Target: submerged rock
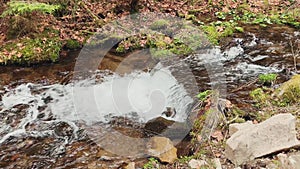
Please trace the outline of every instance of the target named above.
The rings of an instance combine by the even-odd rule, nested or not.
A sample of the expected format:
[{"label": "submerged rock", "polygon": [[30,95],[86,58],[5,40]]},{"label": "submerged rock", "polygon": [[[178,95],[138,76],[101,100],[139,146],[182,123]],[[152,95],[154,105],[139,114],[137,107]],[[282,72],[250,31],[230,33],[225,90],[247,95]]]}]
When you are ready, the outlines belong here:
[{"label": "submerged rock", "polygon": [[170,163],[174,163],[177,158],[177,150],[173,145],[173,144],[170,139],[163,137],[158,137],[156,136],[151,138],[147,144],[148,150],[148,154],[151,156],[156,157],[162,162]]},{"label": "submerged rock", "polygon": [[188,121],[184,122],[176,122],[172,120],[165,119],[164,117],[158,117],[151,120],[150,120],[145,124],[144,131],[148,136],[153,136],[158,135],[169,138],[174,141],[175,140],[181,140],[185,138],[189,133],[191,129],[191,125]]},{"label": "submerged rock", "polygon": [[247,161],[252,160],[255,158],[270,154],[278,151],[288,149],[300,145],[300,141],[296,139],[296,134],[295,125],[296,119],[293,115],[289,114],[278,114],[263,122],[258,124],[253,124],[247,123],[230,125],[230,130],[235,130],[229,132],[233,135],[226,141],[225,155],[228,159],[234,163],[234,164],[239,165]]},{"label": "submerged rock", "polygon": [[159,134],[166,130],[168,127],[172,125],[175,121],[169,120],[162,117],[158,117],[148,121],[145,125],[144,130],[145,128],[146,132],[151,132],[155,134]]}]

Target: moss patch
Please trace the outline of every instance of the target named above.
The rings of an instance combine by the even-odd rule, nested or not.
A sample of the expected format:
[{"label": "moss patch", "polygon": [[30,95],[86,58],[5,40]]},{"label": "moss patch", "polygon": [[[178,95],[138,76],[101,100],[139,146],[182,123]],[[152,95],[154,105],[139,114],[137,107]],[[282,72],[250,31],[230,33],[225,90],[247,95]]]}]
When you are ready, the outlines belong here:
[{"label": "moss patch", "polygon": [[237,23],[233,22],[228,22],[216,21],[218,22],[213,22],[208,25],[206,25],[202,26],[202,30],[207,34],[207,38],[208,38],[210,42],[217,45],[222,38],[227,37],[231,35],[235,32],[239,32],[243,30],[239,27],[236,27]]},{"label": "moss patch", "polygon": [[16,64],[25,64],[29,65],[35,63],[46,61],[50,61],[54,62],[58,60],[60,51],[62,46],[59,37],[37,37],[32,39],[26,38],[20,39],[17,41],[7,43],[0,47],[0,64],[9,64],[7,63]]},{"label": "moss patch", "polygon": [[70,50],[74,49],[77,49],[81,47],[81,45],[78,41],[73,39],[69,39],[68,41],[67,39],[65,46],[67,49],[72,49]]},{"label": "moss patch", "polygon": [[156,30],[160,29],[164,29],[167,28],[168,24],[169,26],[169,22],[168,21],[163,19],[160,19],[155,21],[150,25],[150,29]]},{"label": "moss patch", "polygon": [[287,104],[300,103],[300,75],[294,75],[290,80],[282,84],[275,92],[275,97],[283,104]]}]

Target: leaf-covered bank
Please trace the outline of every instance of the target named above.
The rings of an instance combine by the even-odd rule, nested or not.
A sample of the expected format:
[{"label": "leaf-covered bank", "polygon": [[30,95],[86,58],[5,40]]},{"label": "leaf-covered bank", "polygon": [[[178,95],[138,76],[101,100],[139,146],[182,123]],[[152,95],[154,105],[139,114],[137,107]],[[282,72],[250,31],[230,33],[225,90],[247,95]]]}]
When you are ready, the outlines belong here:
[{"label": "leaf-covered bank", "polygon": [[[235,33],[243,32],[245,27],[249,24],[257,24],[264,28],[273,24],[284,24],[299,28],[300,15],[299,6],[299,2],[291,0],[282,3],[279,1],[222,1],[218,0],[202,1],[176,1],[166,0],[162,1],[146,0],[136,0],[108,1],[90,0],[86,1],[76,0],[38,0],[38,2],[22,1],[7,1],[1,2],[0,13],[1,13],[0,24],[0,42],[1,46],[0,51],[0,64],[6,64],[15,63],[28,65],[28,64],[46,61],[50,60],[55,62],[59,57],[58,48],[63,49],[68,49],[79,48],[84,45],[87,39],[96,32],[98,28],[109,22],[127,15],[138,12],[160,12],[183,18],[192,22],[201,30],[205,32],[209,40],[214,44],[220,44],[223,38],[230,36]],[[178,44],[178,40],[172,38],[166,42],[156,37],[148,39],[148,45],[143,45],[145,36],[142,36],[131,39],[120,39],[120,43],[116,48],[118,53],[125,53],[136,49],[145,48],[151,48],[155,49],[160,48],[160,50],[152,50],[154,55],[159,56],[174,54],[187,55],[193,52],[186,45]],[[15,50],[11,47],[26,41],[23,39],[30,39],[32,40],[21,45],[29,44],[26,50]],[[27,50],[35,51],[41,46],[47,49],[48,52],[33,54],[26,53]],[[154,28],[166,23],[158,22],[151,27]],[[35,43],[40,39],[44,39],[45,43]],[[54,35],[48,32],[58,32]]]}]

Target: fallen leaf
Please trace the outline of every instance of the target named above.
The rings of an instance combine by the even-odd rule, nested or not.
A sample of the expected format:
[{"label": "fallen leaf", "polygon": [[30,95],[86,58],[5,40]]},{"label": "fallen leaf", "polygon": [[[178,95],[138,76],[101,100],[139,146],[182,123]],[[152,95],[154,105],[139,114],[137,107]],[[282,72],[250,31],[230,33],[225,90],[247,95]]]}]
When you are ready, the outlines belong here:
[{"label": "fallen leaf", "polygon": [[201,135],[197,135],[197,141],[200,142],[202,141],[202,139]]},{"label": "fallen leaf", "polygon": [[220,153],[215,153],[215,157],[217,158],[221,157],[222,154]]},{"label": "fallen leaf", "polygon": [[222,133],[222,131],[218,130],[214,132],[211,134],[211,137],[217,139],[217,141],[221,141],[225,138],[224,137]]}]

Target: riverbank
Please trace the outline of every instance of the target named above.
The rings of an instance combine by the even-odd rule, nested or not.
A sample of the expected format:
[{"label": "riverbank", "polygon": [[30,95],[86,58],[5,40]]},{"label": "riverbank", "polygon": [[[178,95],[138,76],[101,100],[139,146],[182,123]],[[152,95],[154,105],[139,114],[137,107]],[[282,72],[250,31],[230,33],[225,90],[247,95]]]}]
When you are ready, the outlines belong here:
[{"label": "riverbank", "polygon": [[[267,27],[271,27],[275,24],[283,24],[298,28],[300,27],[300,17],[299,4],[295,1],[289,1],[282,3],[278,1],[256,1],[242,2],[228,1],[226,4],[221,1],[180,1],[176,2],[170,1],[166,1],[162,2],[145,0],[141,1],[112,1],[108,2],[86,1],[67,1],[39,0],[40,3],[12,2],[5,2],[0,10],[1,15],[0,34],[0,64],[15,64],[28,65],[43,62],[56,62],[60,57],[62,51],[81,48],[92,35],[100,28],[104,25],[124,16],[137,12],[159,12],[164,13],[191,21],[200,30],[206,33],[208,39],[213,44],[222,46],[223,39],[231,36],[235,33],[243,32],[250,25],[258,25],[262,28]],[[189,50],[183,45],[176,45],[177,40],[171,37],[167,44],[156,37],[152,37],[145,42],[145,36],[138,35],[133,44],[132,39],[119,39],[119,44],[116,48],[116,52],[120,54],[126,53],[141,48],[161,48],[163,52],[153,54],[159,57],[164,54],[169,53],[184,55],[190,54],[193,50]]]}]

